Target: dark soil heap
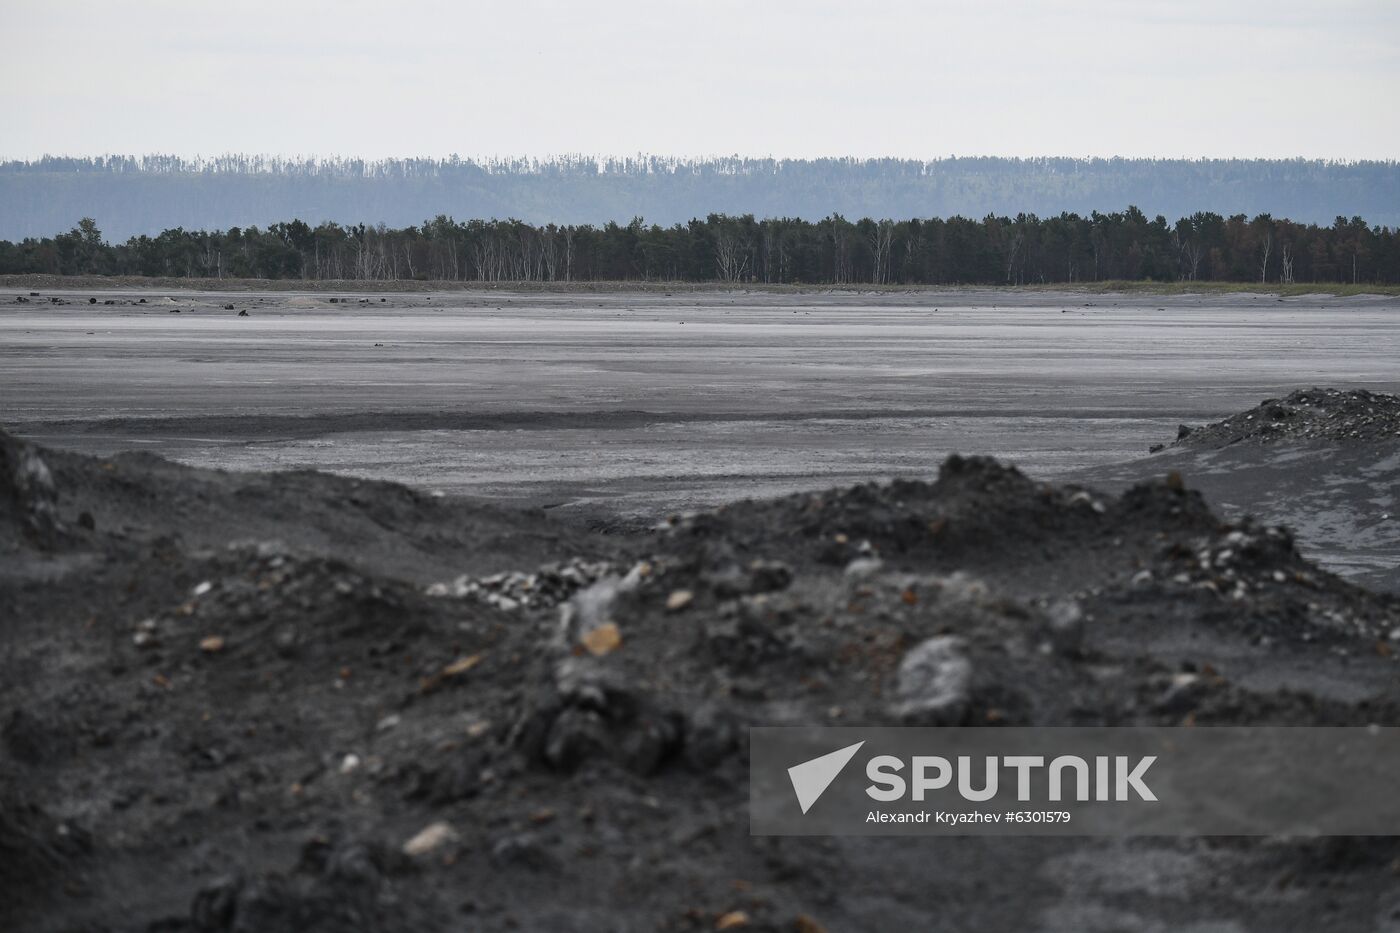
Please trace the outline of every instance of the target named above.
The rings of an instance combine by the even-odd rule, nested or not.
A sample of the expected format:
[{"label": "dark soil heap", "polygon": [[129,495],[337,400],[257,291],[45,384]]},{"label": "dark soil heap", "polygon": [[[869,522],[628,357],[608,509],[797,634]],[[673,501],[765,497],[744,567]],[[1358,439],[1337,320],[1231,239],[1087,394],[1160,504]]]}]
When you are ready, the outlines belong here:
[{"label": "dark soil heap", "polygon": [[[1391,636],[1400,637],[1400,606],[1310,566],[1284,529],[1222,522],[1174,475],[1113,495],[1042,484],[986,458],[949,458],[934,481],[868,485],[678,516],[647,534],[595,536],[538,515],[430,499],[400,487],[305,473],[235,476],[136,457],[99,460],[40,451],[4,436],[0,515],[0,927],[21,930],[788,930],[924,928],[935,915],[962,929],[1082,929],[1041,922],[1077,890],[1040,883],[1055,856],[1117,863],[1122,853],[1094,841],[938,840],[934,849],[848,840],[756,839],[747,835],[747,726],[762,724],[1397,724],[1400,707]],[[1214,850],[1158,841],[1160,857],[1184,859],[1235,894],[1210,888],[1212,911],[1251,922],[1344,924],[1375,917],[1375,898],[1393,884],[1394,844],[1354,844],[1335,858],[1304,842]],[[1195,917],[1201,903],[1171,888],[1149,908],[1167,926]],[[1329,885],[1331,901],[1261,899],[1283,872],[1297,885]]]},{"label": "dark soil heap", "polygon": [[41,546],[53,545],[62,530],[56,516],[56,488],[48,466],[33,448],[0,431],[0,532],[8,537],[0,539],[14,548],[17,538],[22,537]]},{"label": "dark soil heap", "polygon": [[1265,443],[1282,440],[1321,440],[1333,442],[1400,440],[1400,396],[1359,390],[1343,390],[1314,387],[1293,392],[1284,399],[1267,399],[1254,409],[1200,428],[1181,427],[1175,446],[1215,448],[1246,441]]}]

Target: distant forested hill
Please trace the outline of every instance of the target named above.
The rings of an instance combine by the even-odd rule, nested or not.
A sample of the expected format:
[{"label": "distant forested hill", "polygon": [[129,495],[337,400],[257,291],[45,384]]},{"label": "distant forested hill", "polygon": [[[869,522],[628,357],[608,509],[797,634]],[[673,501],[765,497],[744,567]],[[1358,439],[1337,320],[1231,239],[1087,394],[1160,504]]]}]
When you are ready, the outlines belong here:
[{"label": "distant forested hill", "polygon": [[444,214],[456,218],[513,218],[537,224],[624,223],[636,216],[665,226],[714,213],[763,217],[945,217],[1110,211],[1133,203],[1149,216],[1185,217],[1197,212],[1285,216],[1299,222],[1330,223],[1339,215],[1400,227],[1400,162],[1335,163],[1322,161],[960,158],[933,161],[829,159],[809,160],[739,159],[681,160],[652,157],[604,160],[580,157],[543,161],[387,160],[283,160],[241,155],[202,160],[147,157],[55,158],[0,164],[0,240],[44,236],[68,229],[81,217],[93,217],[108,236],[120,238],[175,228],[211,230],[266,225],[291,218],[402,227]]}]

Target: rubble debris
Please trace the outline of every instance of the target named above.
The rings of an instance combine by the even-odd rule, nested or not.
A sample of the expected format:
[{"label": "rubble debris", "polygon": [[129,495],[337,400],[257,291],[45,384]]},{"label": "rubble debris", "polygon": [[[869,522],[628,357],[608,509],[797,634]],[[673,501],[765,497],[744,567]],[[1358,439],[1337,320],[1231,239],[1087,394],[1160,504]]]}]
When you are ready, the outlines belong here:
[{"label": "rubble debris", "polygon": [[478,578],[462,575],[450,583],[433,583],[427,589],[428,595],[439,597],[473,598],[506,611],[553,608],[572,598],[574,594],[606,577],[616,574],[619,570],[607,562],[574,558],[566,562],[544,564],[532,573],[518,572],[501,572]]},{"label": "rubble debris", "polygon": [[1400,396],[1357,389],[1313,388],[1296,391],[1281,399],[1266,399],[1255,408],[1194,430],[1179,431],[1176,445],[1200,448],[1215,448],[1243,442],[1266,443],[1287,440],[1321,440],[1340,443],[1400,439]]}]

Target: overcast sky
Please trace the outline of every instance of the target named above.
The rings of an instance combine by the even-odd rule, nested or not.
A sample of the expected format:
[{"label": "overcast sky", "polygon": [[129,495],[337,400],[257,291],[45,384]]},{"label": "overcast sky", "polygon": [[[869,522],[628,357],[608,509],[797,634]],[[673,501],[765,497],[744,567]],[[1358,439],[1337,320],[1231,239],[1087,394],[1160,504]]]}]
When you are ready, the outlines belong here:
[{"label": "overcast sky", "polygon": [[1400,3],[1395,0],[1002,0],[797,0],[451,2],[447,0],[183,0],[0,0],[1,73],[8,91],[0,124],[0,157],[29,158],[50,154],[257,152],[288,155],[547,155],[559,153],[814,156],[1079,155],[1400,158]]}]

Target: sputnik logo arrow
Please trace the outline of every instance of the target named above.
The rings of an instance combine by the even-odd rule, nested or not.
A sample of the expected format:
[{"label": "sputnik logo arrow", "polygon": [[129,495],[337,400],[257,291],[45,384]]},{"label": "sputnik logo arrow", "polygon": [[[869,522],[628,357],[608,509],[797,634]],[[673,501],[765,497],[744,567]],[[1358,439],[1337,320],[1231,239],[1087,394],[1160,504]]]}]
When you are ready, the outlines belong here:
[{"label": "sputnik logo arrow", "polygon": [[807,813],[865,742],[857,743],[788,768],[788,773],[803,814]]}]

